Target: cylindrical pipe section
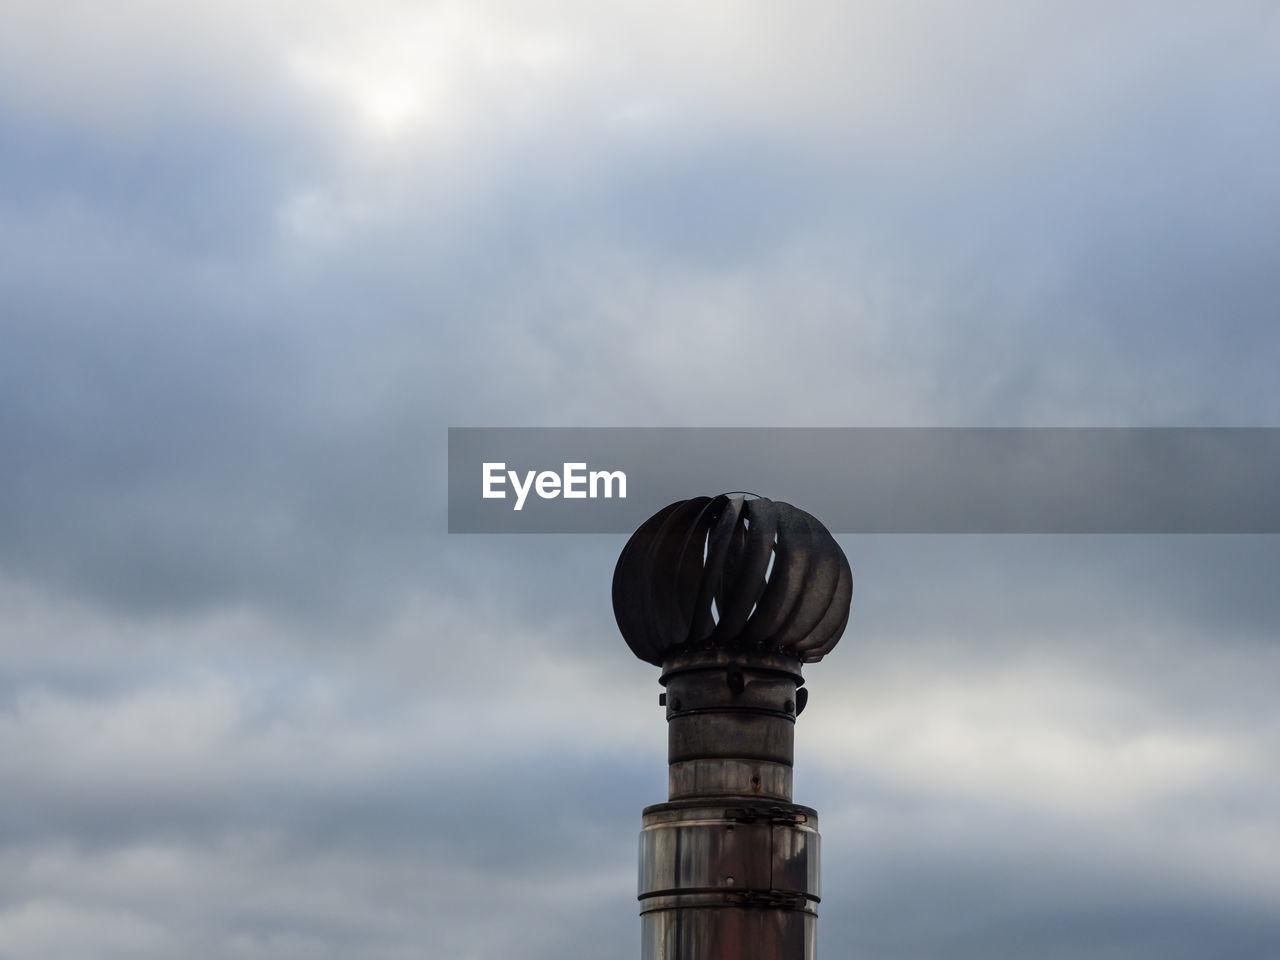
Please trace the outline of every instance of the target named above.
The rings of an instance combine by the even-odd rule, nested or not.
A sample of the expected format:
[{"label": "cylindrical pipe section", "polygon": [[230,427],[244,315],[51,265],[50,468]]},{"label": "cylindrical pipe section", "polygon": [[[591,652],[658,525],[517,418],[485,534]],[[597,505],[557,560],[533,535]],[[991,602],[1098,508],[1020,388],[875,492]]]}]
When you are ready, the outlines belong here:
[{"label": "cylindrical pipe section", "polygon": [[798,688],[803,683],[798,659],[772,652],[719,649],[683,653],[666,661],[662,675],[669,726],[669,802],[645,808],[640,843],[639,899],[641,904],[643,960],[814,960],[819,876],[819,838],[815,810],[792,803],[793,738]]},{"label": "cylindrical pipe section", "polygon": [[669,799],[674,800],[695,798],[712,795],[742,795],[785,802],[792,798],[792,765],[756,759],[728,758],[704,758],[674,762],[669,765]]},{"label": "cylindrical pipe section", "polygon": [[731,807],[727,802],[713,805],[703,801],[677,801],[646,808],[641,836],[639,891],[642,923],[642,960],[814,960],[819,878],[819,840],[816,811],[796,804],[765,805],[754,801]]},{"label": "cylindrical pipe section", "polygon": [[747,653],[716,649],[683,654],[667,661],[660,681],[666,688],[671,799],[722,794],[766,796],[790,801],[797,691],[803,680],[798,659],[773,653]]}]

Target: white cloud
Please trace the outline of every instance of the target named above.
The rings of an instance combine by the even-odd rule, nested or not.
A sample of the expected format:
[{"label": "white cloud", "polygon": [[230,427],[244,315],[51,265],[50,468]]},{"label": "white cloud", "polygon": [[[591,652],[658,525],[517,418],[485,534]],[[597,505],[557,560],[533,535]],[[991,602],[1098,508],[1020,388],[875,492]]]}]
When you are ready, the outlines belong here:
[{"label": "white cloud", "polygon": [[1261,768],[1263,743],[1180,725],[1167,713],[1146,716],[1130,690],[1101,675],[1090,675],[1057,663],[1039,663],[1035,657],[1011,667],[948,664],[942,671],[917,662],[886,674],[858,678],[857,695],[842,703],[820,705],[821,727],[805,752],[821,763],[919,791],[979,798],[1067,816],[1104,817],[1138,814],[1167,798],[1199,794],[1243,781]]},{"label": "white cloud", "polygon": [[110,958],[163,956],[181,946],[160,921],[140,917],[130,911],[89,906],[74,906],[55,900],[31,898],[0,912],[0,936],[10,957],[38,957],[50,960],[74,960],[91,956]]}]

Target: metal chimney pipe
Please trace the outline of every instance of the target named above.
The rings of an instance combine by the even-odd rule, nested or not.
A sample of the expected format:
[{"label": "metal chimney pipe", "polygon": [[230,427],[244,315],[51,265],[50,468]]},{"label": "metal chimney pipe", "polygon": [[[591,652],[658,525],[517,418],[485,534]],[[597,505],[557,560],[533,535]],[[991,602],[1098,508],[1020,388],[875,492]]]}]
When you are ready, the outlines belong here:
[{"label": "metal chimney pipe", "polygon": [[826,529],[808,514],[785,503],[723,495],[674,503],[637,529],[620,557],[612,584],[615,615],[627,645],[642,659],[660,666],[668,726],[669,799],[644,809],[640,845],[639,895],[642,921],[642,960],[813,960],[819,895],[819,840],[816,810],[792,802],[793,726],[807,699],[800,664],[818,660],[836,644],[847,622],[852,578],[844,554]]}]

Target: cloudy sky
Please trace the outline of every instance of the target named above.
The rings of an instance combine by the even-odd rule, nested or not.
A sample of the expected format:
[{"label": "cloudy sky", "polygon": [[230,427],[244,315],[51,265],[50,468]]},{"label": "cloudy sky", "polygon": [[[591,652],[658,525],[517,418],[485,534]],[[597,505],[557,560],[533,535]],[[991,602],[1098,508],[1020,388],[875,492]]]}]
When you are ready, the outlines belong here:
[{"label": "cloudy sky", "polygon": [[[445,430],[461,426],[1280,426],[1280,10],[1271,0],[1066,2],[520,2],[3,0],[0,35],[0,960],[321,960],[635,958],[640,950],[634,868],[641,807],[665,799],[665,739],[655,670],[631,657],[612,623],[608,585],[623,536],[447,536]],[[797,729],[796,800],[819,808],[825,847],[819,954],[863,960],[1280,958],[1279,544],[1265,536],[842,536],[855,576],[854,612],[841,647],[807,672],[813,698]]]}]

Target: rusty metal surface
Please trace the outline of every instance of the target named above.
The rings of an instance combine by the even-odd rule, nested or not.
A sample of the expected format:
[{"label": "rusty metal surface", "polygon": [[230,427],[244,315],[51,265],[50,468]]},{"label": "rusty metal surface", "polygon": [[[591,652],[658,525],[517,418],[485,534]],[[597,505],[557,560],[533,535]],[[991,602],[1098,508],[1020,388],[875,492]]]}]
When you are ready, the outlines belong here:
[{"label": "rusty metal surface", "polygon": [[772,895],[797,895],[809,903],[798,903],[795,908],[812,910],[819,899],[819,839],[816,813],[809,807],[787,803],[747,802],[714,804],[703,800],[670,802],[646,808],[640,840],[639,898],[643,901],[653,897],[721,892],[735,895],[725,902],[761,901]]},{"label": "rusty metal surface", "polygon": [[672,762],[669,767],[669,798],[673,800],[714,795],[741,795],[786,801],[792,799],[792,768],[790,764],[771,761],[715,757]]},{"label": "rusty metal surface", "polygon": [[767,910],[754,905],[732,905],[704,906],[688,903],[688,898],[680,898],[679,904],[642,913],[641,944],[641,960],[816,960],[816,915],[798,910]]},{"label": "rusty metal surface", "polygon": [[642,910],[642,960],[810,960],[814,957],[818,892],[819,850],[816,815],[811,808],[790,804],[713,804],[703,801],[669,803],[646,808],[640,842],[639,898]]},{"label": "rusty metal surface", "polygon": [[739,824],[722,818],[712,820],[688,820],[646,826],[641,835],[639,898],[643,900],[656,895],[719,890],[738,892],[745,890],[768,891],[771,887],[772,863],[772,825],[765,823]]},{"label": "rusty metal surface", "polygon": [[636,656],[657,666],[682,649],[729,647],[785,652],[804,662],[818,661],[836,645],[847,623],[853,581],[847,558],[828,530],[811,515],[787,503],[722,495],[679,501],[659,510],[632,535],[618,560],[613,581],[613,605],[620,632]]}]

